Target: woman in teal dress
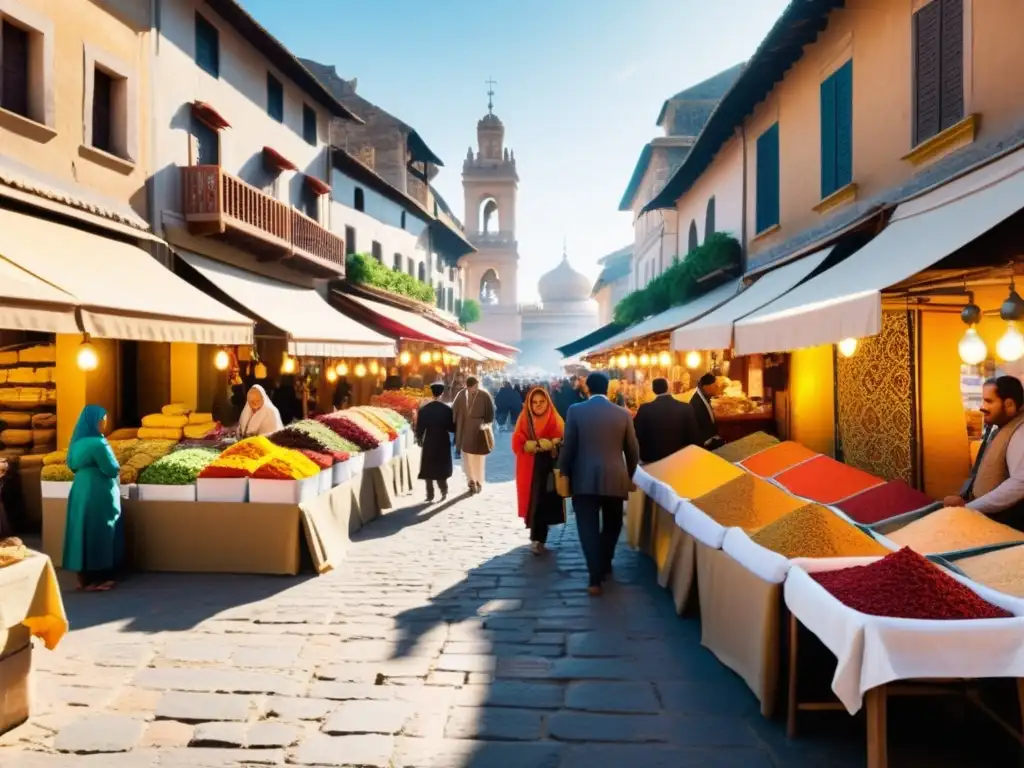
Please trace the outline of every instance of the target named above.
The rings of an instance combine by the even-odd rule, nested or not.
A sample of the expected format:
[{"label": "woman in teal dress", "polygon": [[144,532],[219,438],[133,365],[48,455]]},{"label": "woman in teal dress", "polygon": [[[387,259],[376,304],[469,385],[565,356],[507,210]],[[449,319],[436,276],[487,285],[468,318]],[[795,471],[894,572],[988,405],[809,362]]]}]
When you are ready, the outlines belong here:
[{"label": "woman in teal dress", "polygon": [[97,405],[88,405],[82,411],[71,439],[67,457],[68,468],[75,474],[68,500],[66,527],[63,554],[63,568],[78,573],[78,589],[90,591],[107,591],[115,585],[113,578],[122,561],[124,548],[119,481],[120,466],[103,433],[107,415],[105,409]]}]

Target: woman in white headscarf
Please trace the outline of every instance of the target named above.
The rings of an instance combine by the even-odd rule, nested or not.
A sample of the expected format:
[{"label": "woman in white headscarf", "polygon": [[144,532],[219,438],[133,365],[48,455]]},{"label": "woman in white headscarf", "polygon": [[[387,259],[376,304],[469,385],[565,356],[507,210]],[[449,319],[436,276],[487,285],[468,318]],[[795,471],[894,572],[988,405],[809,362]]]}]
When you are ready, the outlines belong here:
[{"label": "woman in white headscarf", "polygon": [[271,401],[263,387],[259,385],[254,385],[248,390],[246,403],[239,419],[239,437],[249,437],[259,435],[265,436],[283,429],[283,423],[278,409]]}]

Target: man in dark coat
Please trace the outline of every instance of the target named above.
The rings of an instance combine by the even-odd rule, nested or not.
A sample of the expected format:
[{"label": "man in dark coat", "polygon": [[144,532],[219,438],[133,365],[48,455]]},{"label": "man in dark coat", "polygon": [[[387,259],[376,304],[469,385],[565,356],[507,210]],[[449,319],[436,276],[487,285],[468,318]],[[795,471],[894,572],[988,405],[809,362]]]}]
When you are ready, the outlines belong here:
[{"label": "man in dark coat", "polygon": [[658,461],[690,445],[703,445],[693,407],[689,404],[676,399],[670,394],[667,379],[657,377],[652,383],[655,400],[640,406],[634,419],[634,424],[639,446],[640,461],[645,464]]},{"label": "man in dark coat", "polygon": [[711,402],[712,398],[720,394],[716,378],[713,373],[706,373],[699,379],[697,388],[690,401],[693,409],[699,431],[699,445],[711,450],[721,446],[724,442],[718,434],[716,422]]},{"label": "man in dark coat", "polygon": [[430,386],[433,399],[419,408],[416,423],[416,442],[423,448],[418,478],[426,481],[427,493],[426,497],[428,504],[434,501],[434,482],[436,481],[441,494],[441,501],[445,500],[448,494],[448,479],[453,475],[453,466],[450,436],[455,430],[452,408],[440,400],[446,388],[443,383],[435,383]]}]

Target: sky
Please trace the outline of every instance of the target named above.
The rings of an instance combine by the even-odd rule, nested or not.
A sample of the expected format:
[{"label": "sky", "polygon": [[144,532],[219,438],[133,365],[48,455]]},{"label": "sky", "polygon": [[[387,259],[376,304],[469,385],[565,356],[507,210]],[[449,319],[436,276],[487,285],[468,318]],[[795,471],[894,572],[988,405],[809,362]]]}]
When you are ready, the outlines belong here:
[{"label": "sky", "polygon": [[643,145],[661,132],[654,123],[664,99],[749,57],[786,5],[786,0],[500,0],[360,0],[243,0],[245,8],[297,55],[335,65],[340,76],[358,79],[358,93],[414,127],[445,164],[433,183],[458,216],[465,219],[460,170],[468,148],[476,145],[476,122],[487,112],[487,79],[495,79],[494,111],[505,125],[505,145],[514,150],[520,179],[517,206],[520,302],[536,300],[536,280],[560,261],[564,239],[572,266],[591,277],[599,274],[598,258],[633,242],[631,214],[617,208]]}]

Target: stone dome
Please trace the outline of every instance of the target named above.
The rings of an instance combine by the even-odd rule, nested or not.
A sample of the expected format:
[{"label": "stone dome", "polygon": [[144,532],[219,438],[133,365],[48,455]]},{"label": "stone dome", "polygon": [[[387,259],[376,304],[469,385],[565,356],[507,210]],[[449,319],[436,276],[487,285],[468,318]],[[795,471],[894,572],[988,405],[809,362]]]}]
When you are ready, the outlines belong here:
[{"label": "stone dome", "polygon": [[478,129],[490,129],[494,130],[499,129],[503,129],[503,124],[497,115],[490,112],[478,121]]},{"label": "stone dome", "polygon": [[588,277],[572,268],[564,252],[562,260],[556,268],[544,274],[538,282],[538,289],[542,302],[546,304],[553,302],[580,302],[588,300],[591,294],[592,282]]}]

